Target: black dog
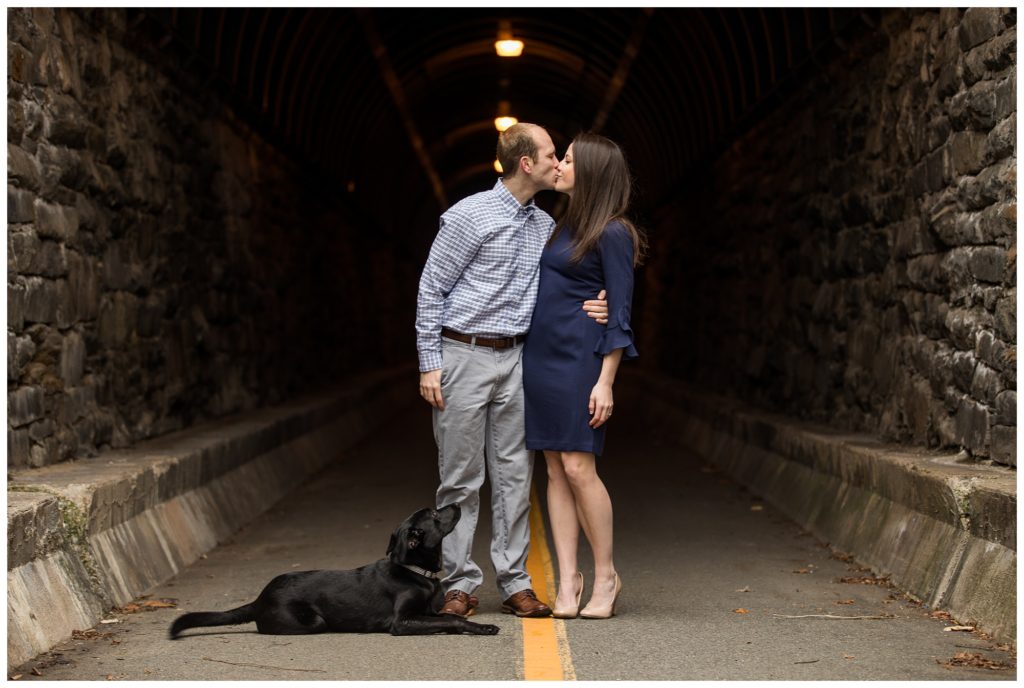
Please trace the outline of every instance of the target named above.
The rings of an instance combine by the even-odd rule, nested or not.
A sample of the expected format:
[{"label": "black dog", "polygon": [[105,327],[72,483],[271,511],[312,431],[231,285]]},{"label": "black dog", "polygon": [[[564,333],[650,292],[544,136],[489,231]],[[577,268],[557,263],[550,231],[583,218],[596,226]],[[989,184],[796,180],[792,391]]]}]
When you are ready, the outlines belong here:
[{"label": "black dog", "polygon": [[392,534],[386,557],[372,564],[348,571],[318,570],[283,574],[273,579],[254,602],[226,612],[197,612],[185,614],[174,621],[170,630],[172,640],[187,628],[238,624],[255,621],[259,632],[266,634],[304,634],[326,632],[389,632],[394,635],[418,635],[439,633],[493,635],[500,631],[497,626],[471,622],[459,616],[437,614],[443,604],[443,590],[438,580],[441,567],[441,539],[453,530],[461,515],[459,505],[449,505],[439,510],[421,509],[404,521]]}]

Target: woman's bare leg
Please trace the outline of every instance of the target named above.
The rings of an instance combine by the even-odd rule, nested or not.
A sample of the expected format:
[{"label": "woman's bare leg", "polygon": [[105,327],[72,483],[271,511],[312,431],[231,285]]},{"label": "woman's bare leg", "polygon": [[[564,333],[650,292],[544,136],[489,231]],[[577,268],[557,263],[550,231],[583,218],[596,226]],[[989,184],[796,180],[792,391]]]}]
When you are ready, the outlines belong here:
[{"label": "woman's bare leg", "polygon": [[577,515],[577,504],[562,464],[561,454],[557,452],[544,451],[548,474],[547,498],[549,517],[559,568],[559,584],[555,607],[568,608],[575,604],[578,581],[576,574],[578,570],[577,554],[580,525]]},{"label": "woman's bare leg", "polygon": [[614,597],[616,572],[613,561],[613,512],[610,497],[605,486],[596,471],[596,458],[594,454],[583,452],[561,452],[562,468],[570,486],[580,513],[579,519],[584,525],[584,530],[592,549],[595,563],[595,579],[590,604],[600,607],[610,605]]}]

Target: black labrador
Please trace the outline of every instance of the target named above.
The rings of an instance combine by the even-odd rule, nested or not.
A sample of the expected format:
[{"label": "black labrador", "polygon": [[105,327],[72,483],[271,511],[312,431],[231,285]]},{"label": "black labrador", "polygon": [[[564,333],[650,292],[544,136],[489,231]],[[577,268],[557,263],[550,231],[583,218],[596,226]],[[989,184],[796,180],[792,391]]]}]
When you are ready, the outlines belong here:
[{"label": "black labrador", "polygon": [[460,506],[452,504],[438,510],[427,508],[417,511],[398,526],[391,537],[386,557],[366,566],[347,571],[317,570],[282,574],[273,579],[253,602],[229,611],[188,613],[176,619],[169,630],[172,640],[187,628],[238,624],[255,621],[259,632],[265,634],[305,634],[325,632],[388,632],[394,635],[461,634],[495,635],[500,630],[496,625],[474,623],[455,615],[438,615],[444,595],[440,581],[442,539],[453,530],[461,515]]}]

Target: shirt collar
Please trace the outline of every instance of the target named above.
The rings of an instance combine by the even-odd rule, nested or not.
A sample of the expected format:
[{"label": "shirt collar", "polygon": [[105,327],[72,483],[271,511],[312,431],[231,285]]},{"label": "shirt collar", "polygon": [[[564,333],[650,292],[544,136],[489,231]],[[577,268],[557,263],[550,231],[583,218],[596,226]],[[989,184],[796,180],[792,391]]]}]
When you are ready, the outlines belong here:
[{"label": "shirt collar", "polygon": [[515,215],[521,210],[525,210],[528,215],[532,215],[537,206],[532,198],[527,204],[523,205],[518,201],[504,185],[500,177],[493,188],[502,206],[508,210],[510,214]]}]

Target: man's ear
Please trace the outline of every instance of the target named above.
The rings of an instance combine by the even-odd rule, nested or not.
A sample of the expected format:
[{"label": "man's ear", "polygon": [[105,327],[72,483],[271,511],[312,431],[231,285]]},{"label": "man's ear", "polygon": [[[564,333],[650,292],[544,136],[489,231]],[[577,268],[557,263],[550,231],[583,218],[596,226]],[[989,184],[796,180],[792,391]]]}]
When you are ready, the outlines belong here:
[{"label": "man's ear", "polygon": [[525,155],[520,158],[519,162],[520,168],[524,173],[528,174],[532,173],[533,160],[528,156]]}]

